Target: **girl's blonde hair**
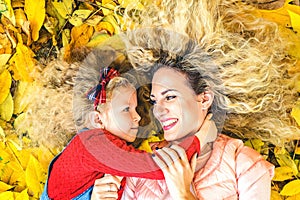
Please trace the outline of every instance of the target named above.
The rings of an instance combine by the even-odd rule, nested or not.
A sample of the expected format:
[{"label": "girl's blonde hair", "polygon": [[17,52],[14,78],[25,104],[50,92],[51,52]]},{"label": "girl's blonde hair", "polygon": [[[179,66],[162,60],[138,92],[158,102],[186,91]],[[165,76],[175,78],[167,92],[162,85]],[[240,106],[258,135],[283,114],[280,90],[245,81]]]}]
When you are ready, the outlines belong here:
[{"label": "girl's blonde hair", "polygon": [[[95,49],[87,55],[87,56],[81,64],[79,70],[75,79],[74,91],[73,104],[73,111],[75,123],[79,130],[86,127],[90,127],[89,114],[90,112],[94,111],[94,102],[87,98],[87,94],[89,90],[99,84],[101,77],[100,70],[105,67],[110,66],[119,72],[120,72],[120,76],[115,77],[110,80],[107,84],[105,88],[106,94],[106,101],[110,101],[112,97],[113,92],[117,89],[121,87],[131,87],[135,90],[134,83],[134,79],[127,75],[126,79],[126,74],[122,74],[130,69],[130,66],[123,60],[124,58],[121,54],[117,55],[116,51],[112,49]],[[101,112],[105,110],[107,103],[100,103],[96,109]],[[130,78],[132,82],[127,79]]]},{"label": "girl's blonde hair", "polygon": [[260,138],[278,145],[289,139],[299,138],[300,130],[290,113],[298,97],[296,92],[291,87],[295,77],[288,76],[287,70],[296,62],[286,55],[287,41],[282,41],[276,24],[253,16],[254,8],[239,1],[229,0],[218,0],[214,1],[206,0],[166,0],[156,4],[146,7],[142,13],[135,15],[128,9],[126,13],[126,27],[134,27],[134,30],[128,30],[124,39],[127,48],[128,56],[135,68],[146,72],[159,62],[165,65],[179,65],[180,70],[186,71],[196,71],[201,75],[206,87],[215,92],[214,117],[218,119],[218,111],[225,109],[227,113],[226,121],[224,125],[223,132],[236,134],[240,137],[253,138]]}]

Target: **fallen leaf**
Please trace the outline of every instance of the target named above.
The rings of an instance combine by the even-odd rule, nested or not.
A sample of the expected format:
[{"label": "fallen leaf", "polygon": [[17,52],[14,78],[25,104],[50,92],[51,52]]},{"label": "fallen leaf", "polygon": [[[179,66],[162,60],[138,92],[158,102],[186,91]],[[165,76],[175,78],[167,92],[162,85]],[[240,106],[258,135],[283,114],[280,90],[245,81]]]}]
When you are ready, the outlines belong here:
[{"label": "fallen leaf", "polygon": [[32,32],[32,37],[33,41],[37,41],[39,37],[39,32],[41,27],[42,27],[45,17],[45,1],[41,0],[35,1],[37,0],[25,0],[25,5],[24,10],[26,14],[29,21],[30,21],[30,25]]},{"label": "fallen leaf", "polygon": [[88,18],[93,11],[89,10],[75,10],[72,15],[69,19],[69,21],[72,25],[77,26],[78,26],[82,25],[84,21]]},{"label": "fallen leaf", "polygon": [[[2,67],[6,65],[11,56],[11,54],[0,54],[0,67]],[[1,70],[0,72],[1,74]]]},{"label": "fallen leaf", "polygon": [[293,174],[296,176],[298,173],[298,169],[294,161],[289,154],[285,149],[286,148],[280,147],[275,147],[274,150],[275,157],[278,163],[281,167],[286,166],[290,167],[293,171]]},{"label": "fallen leaf", "polygon": [[21,193],[14,192],[15,198],[15,200],[29,200],[28,189],[24,189]]},{"label": "fallen leaf", "polygon": [[250,139],[248,140],[244,143],[245,145],[254,149],[258,152],[262,151],[261,150],[261,148],[264,144],[261,139]]},{"label": "fallen leaf", "polygon": [[36,64],[36,62],[33,57],[35,56],[31,49],[21,43],[18,43],[16,48],[16,52],[10,60],[9,62],[10,64],[10,69],[14,72],[13,76],[15,80],[20,80],[28,82],[32,82],[34,77],[34,72]]},{"label": "fallen leaf", "polygon": [[73,11],[73,5],[74,1],[72,0],[54,0],[50,2],[52,3],[54,7],[60,15],[62,17],[65,19],[67,19],[70,15],[71,17],[71,15]]},{"label": "fallen leaf", "polygon": [[272,189],[271,192],[271,199],[274,200],[282,200],[282,199],[278,191]]},{"label": "fallen leaf", "polygon": [[110,22],[103,21],[101,22],[97,25],[95,27],[95,31],[98,32],[102,32],[100,31],[105,30],[109,35],[113,35],[114,34],[114,30],[115,30],[113,26]]},{"label": "fallen leaf", "polygon": [[88,42],[86,46],[89,47],[96,47],[100,44],[107,40],[107,39],[111,37],[108,34],[104,33],[100,34],[95,35],[97,36],[92,37],[90,41]]},{"label": "fallen leaf", "polygon": [[300,126],[300,98],[298,101],[297,99],[296,105],[292,108],[291,115],[296,121],[299,126]]},{"label": "fallen leaf", "polygon": [[4,181],[0,181],[0,193],[8,190],[12,188],[14,187],[10,185],[7,185],[9,184],[2,182]]},{"label": "fallen leaf", "polygon": [[2,104],[0,104],[0,116],[3,120],[8,121],[11,119],[13,112],[13,108],[14,106],[12,97],[11,93],[9,93],[6,98]]},{"label": "fallen leaf", "polygon": [[9,191],[4,192],[0,193],[0,199],[3,200],[1,199],[6,200],[14,200],[14,197],[13,192]]},{"label": "fallen leaf", "polygon": [[43,172],[43,170],[39,162],[35,157],[31,155],[29,160],[28,165],[26,169],[26,180],[28,187],[30,193],[31,191],[34,195],[34,197],[39,198],[43,190],[42,186],[40,183],[40,181],[45,179],[45,175]]},{"label": "fallen leaf", "polygon": [[300,33],[300,22],[299,24],[300,20],[300,16],[299,14],[294,12],[290,10],[287,10],[290,17],[292,28],[293,26],[293,30],[299,33]]},{"label": "fallen leaf", "polygon": [[11,82],[12,80],[10,72],[8,70],[4,69],[4,71],[0,72],[0,105],[4,102],[10,92]]},{"label": "fallen leaf", "polygon": [[271,179],[274,181],[283,181],[288,180],[294,178],[294,176],[293,169],[288,166],[283,166],[281,167],[276,167],[275,170],[275,174],[273,178]]},{"label": "fallen leaf", "polygon": [[13,9],[11,5],[11,0],[4,0],[0,2],[1,14],[2,15],[3,15],[9,19],[14,26],[16,25],[16,21]]},{"label": "fallen leaf", "polygon": [[31,95],[29,95],[33,92],[34,88],[32,83],[23,81],[19,81],[17,86],[16,89],[14,96],[14,114],[18,114],[24,111],[24,110],[29,103],[31,99]]},{"label": "fallen leaf", "polygon": [[291,181],[285,185],[284,186],[281,192],[280,193],[281,195],[288,196],[292,196],[297,194],[300,193],[300,180],[295,180]]}]

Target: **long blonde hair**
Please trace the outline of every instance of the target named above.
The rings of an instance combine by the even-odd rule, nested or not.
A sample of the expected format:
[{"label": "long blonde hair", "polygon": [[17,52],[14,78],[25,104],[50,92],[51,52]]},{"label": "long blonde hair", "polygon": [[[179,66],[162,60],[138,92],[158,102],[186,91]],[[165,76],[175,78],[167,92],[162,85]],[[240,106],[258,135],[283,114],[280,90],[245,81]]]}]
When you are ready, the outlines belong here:
[{"label": "long blonde hair", "polygon": [[[286,56],[286,41],[282,41],[276,24],[250,15],[254,8],[239,1],[228,0],[224,1],[197,0],[167,0],[148,6],[140,15],[126,15],[127,27],[134,27],[134,30],[128,30],[124,40],[127,46],[128,55],[134,67],[147,71],[158,61],[161,56],[167,52],[169,58],[175,59],[181,57],[191,66],[197,67],[204,75],[205,81],[212,90],[217,93],[216,97],[220,107],[227,109],[227,117],[223,130],[245,138],[260,138],[278,145],[290,139],[299,138],[300,132],[299,127],[289,113],[297,100],[297,93],[288,87],[294,80],[286,72],[294,64],[294,60]],[[193,47],[189,46],[190,40],[195,42]],[[213,80],[222,80],[221,84]],[[207,60],[207,65],[202,62]]]}]

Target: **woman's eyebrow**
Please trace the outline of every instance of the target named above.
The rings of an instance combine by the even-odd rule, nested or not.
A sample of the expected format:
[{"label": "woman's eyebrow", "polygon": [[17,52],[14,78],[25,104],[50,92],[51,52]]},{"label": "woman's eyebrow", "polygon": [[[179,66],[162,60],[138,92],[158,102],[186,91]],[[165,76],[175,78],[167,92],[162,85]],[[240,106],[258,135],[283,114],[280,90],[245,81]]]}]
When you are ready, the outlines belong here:
[{"label": "woman's eyebrow", "polygon": [[[167,93],[171,91],[178,91],[174,89],[168,89],[166,90],[162,92],[161,91],[161,95],[165,95]],[[152,94],[149,96],[154,98],[156,96]]]}]

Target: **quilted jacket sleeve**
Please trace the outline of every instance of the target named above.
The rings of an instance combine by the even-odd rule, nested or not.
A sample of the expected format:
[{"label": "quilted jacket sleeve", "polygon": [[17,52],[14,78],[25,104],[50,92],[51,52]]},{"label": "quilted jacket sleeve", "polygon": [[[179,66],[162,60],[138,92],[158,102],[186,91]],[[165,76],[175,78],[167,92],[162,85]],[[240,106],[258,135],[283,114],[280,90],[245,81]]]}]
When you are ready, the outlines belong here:
[{"label": "quilted jacket sleeve", "polygon": [[256,199],[266,200],[270,199],[271,185],[271,180],[274,174],[274,166],[268,162],[264,160],[264,158],[251,148],[244,146],[238,154],[237,157],[236,167],[236,171],[238,186],[239,199],[245,200]]}]

